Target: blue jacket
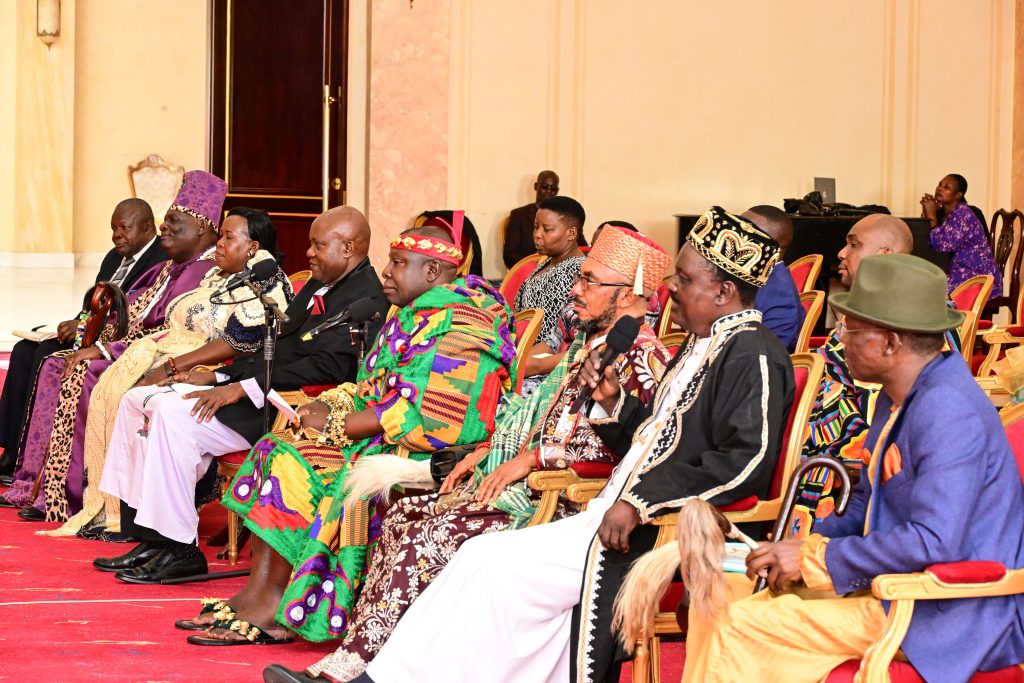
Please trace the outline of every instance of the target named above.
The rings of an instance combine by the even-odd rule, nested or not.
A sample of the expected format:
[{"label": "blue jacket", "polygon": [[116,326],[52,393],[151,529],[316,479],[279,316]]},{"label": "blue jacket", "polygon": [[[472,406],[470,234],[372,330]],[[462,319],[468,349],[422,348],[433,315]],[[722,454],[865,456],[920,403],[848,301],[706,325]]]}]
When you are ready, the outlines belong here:
[{"label": "blue jacket", "polygon": [[756,295],[754,308],[762,312],[762,324],[777,336],[789,353],[793,353],[805,315],[798,291],[791,274],[785,264],[780,262],[775,264],[764,286],[760,287]]},{"label": "blue jacket", "polygon": [[[879,463],[873,483],[868,481],[867,469],[855,488],[847,513],[843,517],[828,516],[814,530],[832,539],[826,549],[825,562],[837,593],[844,594],[870,588],[872,579],[879,574],[918,572],[932,564],[969,560],[995,560],[1010,568],[1024,568],[1024,493],[1016,462],[995,409],[972,377],[960,354],[946,351],[930,363],[917,377],[881,453],[886,453],[895,442],[903,469],[882,484],[883,468]],[[967,681],[976,670],[994,670],[1024,661],[1024,595],[997,598],[918,601],[901,650],[926,681]],[[880,394],[865,446],[872,451],[893,404],[884,389]],[[872,503],[869,533],[863,536],[865,513],[873,489],[877,492]]]}]

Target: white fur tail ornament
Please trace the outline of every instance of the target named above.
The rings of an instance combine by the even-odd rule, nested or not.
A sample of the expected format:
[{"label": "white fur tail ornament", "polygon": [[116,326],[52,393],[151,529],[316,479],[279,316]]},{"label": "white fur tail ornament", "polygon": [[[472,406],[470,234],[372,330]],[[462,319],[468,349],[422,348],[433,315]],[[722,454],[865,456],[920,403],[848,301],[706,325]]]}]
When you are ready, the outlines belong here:
[{"label": "white fur tail ornament", "polygon": [[612,627],[628,653],[632,652],[639,638],[643,636],[647,625],[653,621],[655,612],[663,594],[670,584],[678,565],[679,559],[678,550],[674,544],[667,544],[643,555],[633,563],[617,595],[614,606]]},{"label": "white fur tail ornament", "polygon": [[396,486],[420,489],[433,489],[438,487],[430,475],[430,460],[417,461],[393,455],[374,455],[359,459],[349,475],[345,484],[346,497],[357,499],[372,497],[381,497],[385,502],[389,500],[392,489]]}]

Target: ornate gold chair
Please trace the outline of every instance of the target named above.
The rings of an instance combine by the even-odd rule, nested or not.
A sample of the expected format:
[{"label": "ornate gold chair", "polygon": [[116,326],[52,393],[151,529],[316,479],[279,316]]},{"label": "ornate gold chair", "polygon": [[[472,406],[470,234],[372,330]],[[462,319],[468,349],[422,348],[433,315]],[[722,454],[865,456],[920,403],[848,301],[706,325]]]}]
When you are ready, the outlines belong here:
[{"label": "ornate gold chair", "polygon": [[536,343],[545,314],[543,309],[526,309],[515,314],[516,342],[516,375],[514,383],[514,391],[520,394],[524,377],[522,369],[524,360],[529,351]]},{"label": "ornate gold chair", "polygon": [[512,266],[508,271],[500,286],[499,290],[510,306],[512,305],[520,288],[525,281],[537,268],[544,257],[539,254],[533,254],[524,258]]},{"label": "ornate gold chair", "polygon": [[820,254],[809,254],[792,262],[788,267],[798,290],[801,294],[808,292],[814,289],[823,263],[823,256]]},{"label": "ornate gold chair", "polygon": [[[879,575],[872,581],[872,594],[879,599],[891,601],[884,632],[862,659],[849,661],[834,670],[826,679],[827,683],[851,683],[859,671],[864,683],[915,682],[922,680],[909,663],[894,661],[910,623],[916,600],[965,599],[1024,594],[1024,568],[1007,568],[996,562],[957,562],[930,566],[920,573]],[[1002,422],[1024,480],[1024,403],[1001,413]],[[997,671],[976,674],[972,681],[1010,682],[1024,680],[1019,664]]]},{"label": "ornate gold chair", "polygon": [[805,317],[801,327],[795,347],[795,353],[803,353],[809,351],[810,338],[823,310],[825,298],[825,292],[818,290],[810,290],[800,294],[800,300],[805,312]]},{"label": "ornate gold chair", "polygon": [[973,355],[978,324],[983,309],[989,298],[995,279],[990,275],[979,275],[966,280],[954,289],[950,294],[950,298],[955,304],[957,309],[965,313],[965,317],[959,329],[961,345],[961,351],[966,362],[970,367]]},{"label": "ornate gold chair", "polygon": [[129,181],[133,196],[146,200],[151,206],[157,226],[162,222],[165,213],[174,200],[181,185],[185,171],[184,167],[171,164],[158,155],[152,153],[135,165],[129,165],[128,170]]}]

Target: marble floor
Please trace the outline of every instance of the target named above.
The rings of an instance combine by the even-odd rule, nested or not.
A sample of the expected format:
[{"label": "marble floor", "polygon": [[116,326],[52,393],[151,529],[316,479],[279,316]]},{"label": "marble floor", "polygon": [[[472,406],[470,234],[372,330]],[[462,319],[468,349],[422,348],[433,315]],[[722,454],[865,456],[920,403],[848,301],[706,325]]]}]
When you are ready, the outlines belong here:
[{"label": "marble floor", "polygon": [[0,351],[9,351],[17,339],[11,334],[13,329],[30,329],[43,324],[55,329],[56,324],[71,317],[80,309],[82,302],[81,298],[95,278],[96,266],[75,268],[0,268]]}]

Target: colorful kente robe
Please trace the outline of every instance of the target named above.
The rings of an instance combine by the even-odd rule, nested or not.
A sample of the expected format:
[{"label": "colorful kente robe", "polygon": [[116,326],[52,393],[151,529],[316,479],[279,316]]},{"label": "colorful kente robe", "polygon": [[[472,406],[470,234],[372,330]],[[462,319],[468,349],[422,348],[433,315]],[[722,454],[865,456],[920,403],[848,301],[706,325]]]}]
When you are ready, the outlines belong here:
[{"label": "colorful kente robe", "polygon": [[[405,612],[447,564],[466,540],[480,535],[526,525],[539,498],[521,482],[511,486],[494,507],[476,502],[473,497],[483,477],[523,450],[535,452],[544,469],[562,469],[578,462],[618,463],[619,458],[605,447],[582,415],[569,426],[570,432],[561,432],[564,413],[579,394],[577,374],[591,348],[603,341],[603,336],[585,345],[582,332],[575,338],[564,359],[535,391],[525,398],[517,396],[499,410],[489,456],[480,463],[475,480],[446,495],[432,494],[401,499],[384,515],[381,534],[374,552],[373,561],[352,616],[351,626],[340,648],[310,668],[308,672],[336,681],[348,681],[362,673]],[[645,324],[631,349],[614,363],[622,389],[648,403],[669,362],[669,355],[651,328]],[[578,512],[578,507],[563,498],[554,514],[556,520]],[[558,445],[546,447],[552,440]],[[526,502],[519,503],[520,493]]]},{"label": "colorful kente robe", "polygon": [[295,566],[276,619],[309,640],[320,641],[345,634],[355,597],[368,567],[370,551],[380,535],[380,514],[375,503],[365,500],[346,501],[343,493],[348,473],[359,458],[382,454],[406,453],[413,459],[425,459],[432,452],[452,445],[484,442],[493,431],[498,402],[511,391],[515,353],[510,312],[501,295],[481,278],[472,276],[429,290],[386,322],[360,369],[353,398],[356,410],[374,409],[384,432],[339,449],[304,440],[294,443],[284,435],[268,435],[256,444],[223,500],[224,505],[243,516],[245,525]]}]

